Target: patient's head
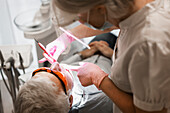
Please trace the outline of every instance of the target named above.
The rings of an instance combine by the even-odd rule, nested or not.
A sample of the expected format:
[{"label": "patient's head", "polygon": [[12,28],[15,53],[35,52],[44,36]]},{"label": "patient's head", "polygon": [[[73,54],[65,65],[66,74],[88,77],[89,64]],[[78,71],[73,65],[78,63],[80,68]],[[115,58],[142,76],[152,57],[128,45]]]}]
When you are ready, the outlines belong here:
[{"label": "patient's head", "polygon": [[[21,88],[18,94],[15,106],[15,109],[16,113],[68,113],[69,110],[72,103],[72,97],[70,94],[72,93],[70,93],[73,86],[72,77],[71,73],[67,70],[66,71],[63,67],[59,69],[61,71],[59,72],[54,68],[50,72],[50,69],[44,70],[47,68],[42,68],[35,71],[34,71],[32,79],[25,83]],[[56,74],[58,74],[58,77],[56,77]],[[54,64],[53,67],[55,67]]]}]

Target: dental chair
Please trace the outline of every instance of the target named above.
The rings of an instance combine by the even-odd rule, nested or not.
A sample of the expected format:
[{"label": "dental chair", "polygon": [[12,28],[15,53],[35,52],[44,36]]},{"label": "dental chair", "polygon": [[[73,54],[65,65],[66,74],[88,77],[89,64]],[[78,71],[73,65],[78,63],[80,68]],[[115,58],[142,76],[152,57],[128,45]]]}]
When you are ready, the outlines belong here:
[{"label": "dental chair", "polygon": [[0,84],[0,113],[14,113],[14,108],[13,108],[16,98],[17,93],[19,89],[19,85],[23,82],[18,79],[20,75],[25,74],[25,68],[28,68],[31,64],[33,60],[32,51],[32,45],[10,45],[8,46],[0,46]]}]

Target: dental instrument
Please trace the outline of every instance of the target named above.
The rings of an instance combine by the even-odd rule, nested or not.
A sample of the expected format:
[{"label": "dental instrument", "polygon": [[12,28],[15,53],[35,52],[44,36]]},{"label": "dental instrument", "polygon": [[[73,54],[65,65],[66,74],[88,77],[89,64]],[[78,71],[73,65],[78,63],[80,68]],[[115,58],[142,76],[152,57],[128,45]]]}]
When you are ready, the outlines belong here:
[{"label": "dental instrument", "polygon": [[47,58],[52,65],[53,62],[57,62],[56,61],[53,57],[45,48],[42,44],[35,39],[34,39],[42,50],[45,51],[43,52],[47,54],[44,54],[45,58]]},{"label": "dental instrument", "polygon": [[89,46],[85,43],[83,42],[79,39],[67,31],[63,28],[61,27],[59,27],[59,29],[66,33],[66,34],[70,36],[85,46],[89,49],[91,49],[90,46]]}]

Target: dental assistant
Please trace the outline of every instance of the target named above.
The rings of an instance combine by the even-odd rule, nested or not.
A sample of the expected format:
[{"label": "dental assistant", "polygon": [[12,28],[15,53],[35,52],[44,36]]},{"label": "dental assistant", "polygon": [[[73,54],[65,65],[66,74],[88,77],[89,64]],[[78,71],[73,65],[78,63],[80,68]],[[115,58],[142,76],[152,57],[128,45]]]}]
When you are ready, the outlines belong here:
[{"label": "dental assistant", "polygon": [[[69,31],[72,32],[71,33],[80,38],[93,34],[93,35],[102,33],[107,31],[111,25],[118,27],[121,31],[118,38],[117,45],[112,56],[113,63],[112,68],[111,78],[108,77],[108,74],[103,71],[97,66],[95,64],[87,63],[82,64],[81,68],[77,69],[79,79],[83,86],[87,86],[93,84],[98,88],[102,90],[115,104],[115,109],[114,113],[168,113],[170,106],[170,37],[170,0],[53,0],[52,3],[53,8],[55,17],[58,26],[66,25],[76,20],[77,15],[79,17],[79,21],[83,24],[88,25],[96,30],[91,30],[85,26],[81,25]],[[56,12],[55,8],[61,9],[61,13],[58,9]],[[96,29],[99,29],[102,28],[101,31],[97,30]],[[64,16],[64,12],[66,12]],[[70,37],[67,39],[71,39]]]}]

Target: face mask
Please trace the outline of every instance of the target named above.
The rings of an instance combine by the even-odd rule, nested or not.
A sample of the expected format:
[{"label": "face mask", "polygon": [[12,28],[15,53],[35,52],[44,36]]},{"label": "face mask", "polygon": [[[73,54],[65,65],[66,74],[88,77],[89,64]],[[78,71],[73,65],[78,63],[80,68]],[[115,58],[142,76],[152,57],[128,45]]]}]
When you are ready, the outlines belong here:
[{"label": "face mask", "polygon": [[113,24],[109,23],[111,22],[106,21],[106,14],[105,17],[105,21],[102,27],[98,28],[95,27],[89,24],[89,20],[90,10],[87,15],[87,22],[84,23],[85,26],[86,24],[86,26],[95,30],[99,30],[104,31],[104,30],[109,28],[113,26]]}]

